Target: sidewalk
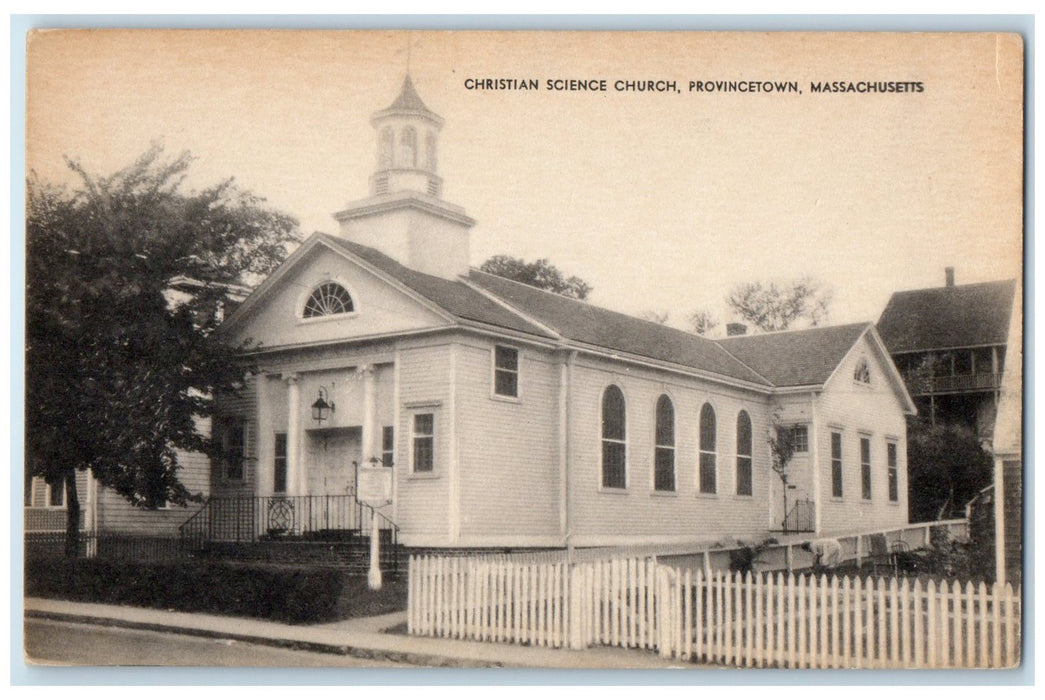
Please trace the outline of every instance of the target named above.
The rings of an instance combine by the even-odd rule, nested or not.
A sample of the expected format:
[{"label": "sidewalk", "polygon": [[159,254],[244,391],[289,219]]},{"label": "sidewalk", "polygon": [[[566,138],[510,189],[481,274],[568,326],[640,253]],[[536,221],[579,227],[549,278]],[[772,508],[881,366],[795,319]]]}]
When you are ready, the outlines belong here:
[{"label": "sidewalk", "polygon": [[661,658],[652,652],[603,647],[575,651],[501,643],[426,638],[383,632],[389,628],[406,622],[406,612],[307,626],[213,615],[37,598],[25,598],[25,616],[132,628],[241,641],[249,643],[300,649],[429,667],[481,668],[494,667],[569,669],[693,669],[695,665]]}]

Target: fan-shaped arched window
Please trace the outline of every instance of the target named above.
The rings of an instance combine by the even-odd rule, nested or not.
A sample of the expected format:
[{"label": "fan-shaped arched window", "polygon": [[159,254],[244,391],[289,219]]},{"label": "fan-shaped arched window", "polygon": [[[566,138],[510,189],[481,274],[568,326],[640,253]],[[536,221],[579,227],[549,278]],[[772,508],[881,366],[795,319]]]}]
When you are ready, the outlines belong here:
[{"label": "fan-shaped arched window", "polygon": [[736,495],[752,495],[752,427],[750,418],[746,411],[741,410],[737,417],[736,436]]},{"label": "fan-shaped arched window", "polygon": [[674,411],[671,399],[666,395],[661,395],[656,403],[655,428],[655,461],[654,488],[658,491],[675,491]]},{"label": "fan-shaped arched window", "polygon": [[325,282],[317,287],[310,295],[305,305],[303,314],[304,318],[313,318],[331,315],[349,313],[354,311],[353,299],[345,288],[335,282]]},{"label": "fan-shaped arched window", "polygon": [[626,412],[624,396],[618,387],[611,385],[605,389],[602,401],[602,486],[608,488],[626,488]]},{"label": "fan-shaped arched window", "polygon": [[716,493],[717,488],[716,451],[716,422],[715,411],[709,403],[705,403],[701,409],[700,418],[699,445],[699,489],[701,493]]}]

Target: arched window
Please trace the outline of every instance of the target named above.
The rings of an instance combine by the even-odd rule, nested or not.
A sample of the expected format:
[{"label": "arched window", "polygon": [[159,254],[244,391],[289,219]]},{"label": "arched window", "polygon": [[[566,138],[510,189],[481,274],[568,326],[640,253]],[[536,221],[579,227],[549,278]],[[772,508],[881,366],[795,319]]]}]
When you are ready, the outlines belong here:
[{"label": "arched window", "polygon": [[670,398],[666,395],[661,395],[656,403],[655,430],[655,459],[654,488],[658,491],[675,491],[674,409]]},{"label": "arched window", "polygon": [[736,494],[741,495],[752,495],[752,428],[751,421],[746,411],[742,410],[737,416],[736,437]]},{"label": "arched window", "polygon": [[626,413],[624,396],[618,387],[611,385],[604,392],[602,403],[602,486],[608,488],[626,488]]},{"label": "arched window", "polygon": [[700,414],[699,461],[699,489],[701,493],[716,493],[716,421],[714,409],[709,403],[704,403]]},{"label": "arched window", "polygon": [[437,146],[436,137],[434,132],[428,131],[426,139],[426,167],[429,172],[435,173],[437,168]]},{"label": "arched window", "polygon": [[305,305],[303,315],[306,319],[331,315],[349,313],[355,310],[353,301],[347,290],[342,286],[334,282],[325,282],[317,287],[310,295]]},{"label": "arched window", "polygon": [[871,384],[871,379],[869,365],[866,358],[861,358],[856,366],[854,373],[854,381],[865,384]]},{"label": "arched window", "polygon": [[414,168],[417,166],[417,134],[415,129],[411,127],[405,127],[401,133],[399,154],[400,158],[398,163],[399,167]]},{"label": "arched window", "polygon": [[394,134],[391,127],[385,127],[381,133],[379,155],[379,165],[380,169],[388,169],[393,166],[394,138]]}]

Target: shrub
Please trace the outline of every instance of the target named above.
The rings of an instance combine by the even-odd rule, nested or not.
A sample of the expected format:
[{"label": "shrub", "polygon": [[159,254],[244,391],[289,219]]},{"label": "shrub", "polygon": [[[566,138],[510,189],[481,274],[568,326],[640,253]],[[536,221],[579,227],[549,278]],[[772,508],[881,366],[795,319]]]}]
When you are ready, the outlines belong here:
[{"label": "shrub", "polygon": [[52,597],[81,601],[255,617],[292,623],[321,622],[362,614],[375,614],[402,609],[406,599],[400,584],[392,582],[380,593],[366,589],[365,578],[334,567],[204,561],[150,562],[125,560],[48,558],[26,561],[26,593],[31,596]]}]

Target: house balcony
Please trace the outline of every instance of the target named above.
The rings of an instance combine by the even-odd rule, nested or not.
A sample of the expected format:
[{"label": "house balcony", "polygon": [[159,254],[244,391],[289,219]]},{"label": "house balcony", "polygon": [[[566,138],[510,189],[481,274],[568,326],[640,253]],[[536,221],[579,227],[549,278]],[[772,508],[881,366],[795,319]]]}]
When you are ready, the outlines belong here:
[{"label": "house balcony", "polygon": [[1002,375],[995,373],[978,373],[976,374],[965,374],[930,377],[906,375],[904,378],[911,395],[920,396],[971,393],[994,391],[1000,390]]}]

